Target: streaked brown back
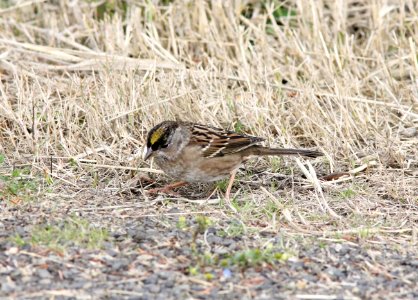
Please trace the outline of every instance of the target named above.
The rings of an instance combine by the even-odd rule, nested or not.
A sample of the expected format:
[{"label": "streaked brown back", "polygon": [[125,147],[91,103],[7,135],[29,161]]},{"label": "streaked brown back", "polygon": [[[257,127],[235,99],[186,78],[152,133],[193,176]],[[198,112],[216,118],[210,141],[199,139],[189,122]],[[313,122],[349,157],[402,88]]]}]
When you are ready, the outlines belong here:
[{"label": "streaked brown back", "polygon": [[225,130],[220,128],[204,126],[205,125],[194,124],[190,141],[190,145],[198,145],[202,147],[204,157],[216,157],[223,156],[227,154],[234,153],[241,151],[252,145],[256,144],[264,140],[263,138],[241,134],[231,131]]}]

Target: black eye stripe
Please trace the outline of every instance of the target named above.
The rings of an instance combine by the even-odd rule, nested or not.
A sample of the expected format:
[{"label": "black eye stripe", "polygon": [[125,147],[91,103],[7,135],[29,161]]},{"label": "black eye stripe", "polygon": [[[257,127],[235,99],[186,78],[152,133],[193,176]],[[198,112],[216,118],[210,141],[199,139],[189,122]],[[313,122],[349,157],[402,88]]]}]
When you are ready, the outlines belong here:
[{"label": "black eye stripe", "polygon": [[161,136],[154,144],[150,145],[150,146],[154,152],[155,151],[161,148],[165,148],[168,147],[168,136],[169,135],[165,134]]},{"label": "black eye stripe", "polygon": [[158,150],[159,146],[157,143],[154,143],[151,147],[152,150],[154,151]]}]

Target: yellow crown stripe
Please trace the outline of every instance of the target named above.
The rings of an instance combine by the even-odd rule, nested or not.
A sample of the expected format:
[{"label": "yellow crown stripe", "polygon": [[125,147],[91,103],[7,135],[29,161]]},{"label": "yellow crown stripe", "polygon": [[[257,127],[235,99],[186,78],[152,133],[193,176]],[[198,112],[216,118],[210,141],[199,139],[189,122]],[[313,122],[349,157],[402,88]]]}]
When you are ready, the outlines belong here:
[{"label": "yellow crown stripe", "polygon": [[155,144],[161,137],[162,136],[164,132],[162,128],[158,128],[151,136],[150,141],[151,145]]}]

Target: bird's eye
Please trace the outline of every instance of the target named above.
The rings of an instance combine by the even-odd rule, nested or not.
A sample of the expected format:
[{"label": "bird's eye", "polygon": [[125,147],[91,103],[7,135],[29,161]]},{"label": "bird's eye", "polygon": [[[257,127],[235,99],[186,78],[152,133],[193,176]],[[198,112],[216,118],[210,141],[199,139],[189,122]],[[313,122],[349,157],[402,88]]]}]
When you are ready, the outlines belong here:
[{"label": "bird's eye", "polygon": [[166,135],[162,137],[160,141],[160,148],[167,148],[169,143],[168,138],[168,136]]},{"label": "bird's eye", "polygon": [[155,151],[159,149],[160,148],[158,144],[158,142],[153,144],[152,143],[151,147],[153,151]]}]

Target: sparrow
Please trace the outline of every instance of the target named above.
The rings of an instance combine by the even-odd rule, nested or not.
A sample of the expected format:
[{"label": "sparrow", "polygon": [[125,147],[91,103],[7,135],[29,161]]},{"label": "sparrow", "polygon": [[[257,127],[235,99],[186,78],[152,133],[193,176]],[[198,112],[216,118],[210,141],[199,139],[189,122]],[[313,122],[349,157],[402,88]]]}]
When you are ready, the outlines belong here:
[{"label": "sparrow", "polygon": [[153,158],[156,163],[166,174],[180,181],[160,189],[155,189],[151,192],[168,192],[174,188],[181,186],[187,183],[200,182],[214,182],[230,176],[228,187],[226,191],[225,197],[228,201],[237,169],[251,156],[269,156],[298,155],[313,158],[323,156],[322,152],[304,149],[272,148],[260,145],[264,138],[239,133],[232,131],[210,126],[195,123],[180,121],[163,121],[151,129],[148,133],[143,155],[144,160]]}]

